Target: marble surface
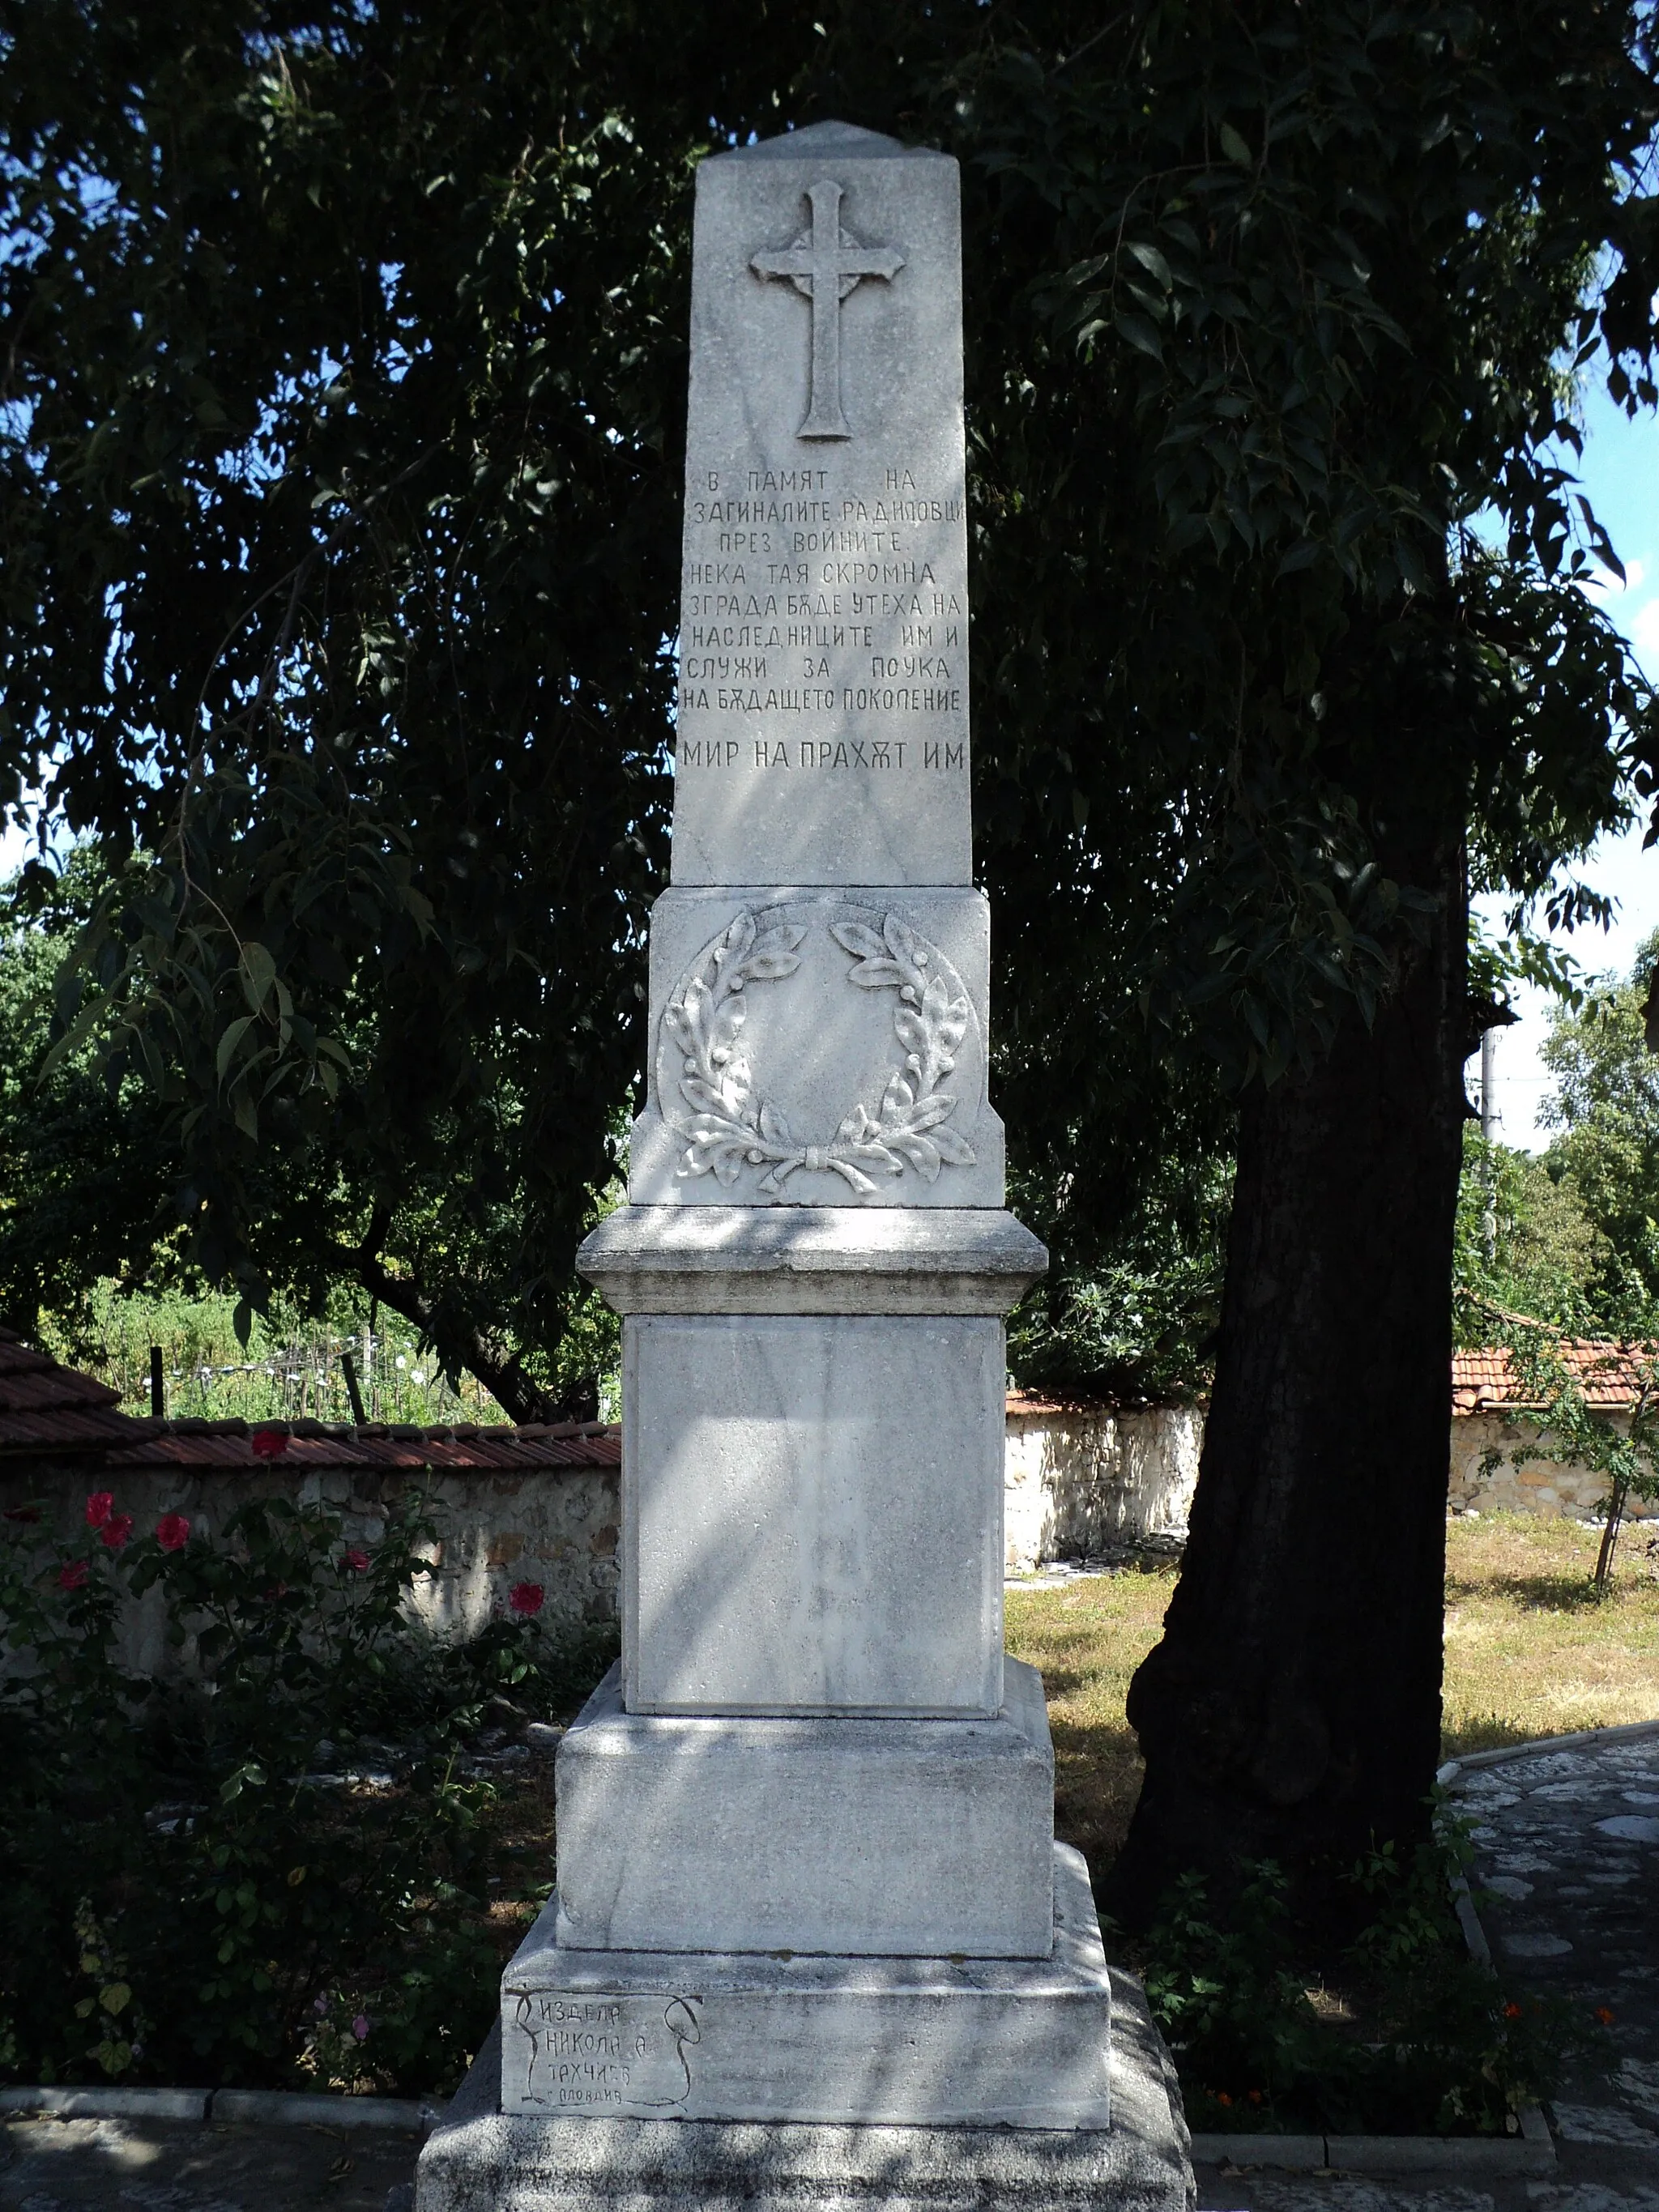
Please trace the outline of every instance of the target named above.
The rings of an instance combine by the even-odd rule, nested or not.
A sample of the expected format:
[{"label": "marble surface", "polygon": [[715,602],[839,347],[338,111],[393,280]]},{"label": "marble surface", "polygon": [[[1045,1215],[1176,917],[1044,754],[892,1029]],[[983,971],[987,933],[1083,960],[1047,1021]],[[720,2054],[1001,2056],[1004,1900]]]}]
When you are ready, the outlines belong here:
[{"label": "marble surface", "polygon": [[1111,2010],[1109,1981],[1085,1866],[1077,1851],[1054,1844],[1055,1940],[1045,1960],[767,1954],[690,1954],[573,1950],[556,1941],[557,1901],[545,1910],[503,1975],[501,2104],[505,2112],[702,2119],[1104,2129],[1109,2123],[1107,2066]]},{"label": "marble surface", "polygon": [[629,1193],[635,1206],[729,1205],[897,1207],[1000,1207],[1004,1195],[1004,1132],[987,1096],[989,933],[988,901],[976,890],[829,891],[750,885],[699,891],[671,889],[652,912],[648,1096],[631,1137]]},{"label": "marble surface", "polygon": [[622,1577],[624,1686],[629,1711],[647,1712],[994,1715],[1002,1707],[1002,1495],[1005,1360],[1002,1324],[992,1318],[642,1316],[624,1322]]},{"label": "marble surface", "polygon": [[672,872],[676,884],[968,884],[971,880],[968,749],[968,627],[958,176],[953,159],[830,123],[703,161],[696,190]]},{"label": "marble surface", "polygon": [[577,1255],[578,1270],[618,1313],[975,1314],[1002,1316],[1047,1269],[1048,1253],[1038,1239],[1007,1212],[986,1208],[666,1207],[629,1206],[607,1215],[585,1241]]},{"label": "marble surface", "polygon": [[696,2121],[510,2115],[501,2112],[501,2036],[498,2022],[420,2160],[416,2212],[794,2212],[811,2205],[897,2212],[984,2212],[988,2205],[1070,2212],[1193,2212],[1194,2185],[1188,2137],[1170,2063],[1134,1978],[1112,1968],[1107,2072],[1109,2127],[1079,2129]]},{"label": "marble surface", "polygon": [[1009,1660],[1005,1712],[996,1719],[953,1722],[851,1719],[702,1719],[628,1715],[614,1668],[561,1743],[556,1768],[562,1943],[579,1948],[684,1952],[785,1950],[829,1954],[1044,1957],[1051,1948],[1053,1759],[1041,1680],[1033,1668]]}]

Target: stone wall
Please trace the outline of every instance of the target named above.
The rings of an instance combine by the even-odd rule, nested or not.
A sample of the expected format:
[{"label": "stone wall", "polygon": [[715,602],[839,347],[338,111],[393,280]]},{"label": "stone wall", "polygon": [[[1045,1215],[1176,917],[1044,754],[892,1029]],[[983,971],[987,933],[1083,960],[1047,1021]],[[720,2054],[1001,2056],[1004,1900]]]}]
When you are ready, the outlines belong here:
[{"label": "stone wall", "polygon": [[[1198,1407],[1158,1407],[1133,1412],[1039,1405],[1021,1408],[1018,1395],[1009,1402],[1005,1469],[1005,1540],[1007,1572],[1030,1572],[1042,1559],[1078,1559],[1146,1539],[1184,1536],[1202,1443],[1204,1415]],[[1450,1431],[1449,1503],[1453,1511],[1516,1511],[1544,1516],[1592,1517],[1606,1491],[1603,1478],[1583,1468],[1528,1455],[1517,1468],[1510,1455],[1536,1441],[1534,1431],[1493,1413],[1455,1418]],[[1632,1498],[1627,1510],[1632,1519],[1659,1517],[1659,1506]],[[1482,1474],[1482,1461],[1490,1451],[1502,1455],[1491,1474]],[[1616,1413],[1609,1416],[1621,1430],[1627,1422]]]},{"label": "stone wall", "polygon": [[[1574,1463],[1565,1464],[1543,1457],[1525,1456],[1517,1468],[1510,1455],[1538,1442],[1531,1425],[1518,1425],[1495,1413],[1460,1416],[1452,1424],[1449,1502],[1453,1510],[1517,1511],[1548,1517],[1591,1518],[1606,1492],[1605,1478]],[[1626,1509],[1631,1519],[1651,1517],[1659,1508],[1632,1497]],[[1613,1413],[1606,1416],[1622,1434],[1628,1431],[1628,1417]],[[1502,1455],[1490,1474],[1482,1472],[1482,1462],[1489,1452]]]},{"label": "stone wall", "polygon": [[1030,1572],[1043,1559],[1083,1558],[1150,1538],[1182,1538],[1196,1478],[1204,1417],[1196,1407],[1166,1407],[1133,1411],[1020,1403],[1017,1396],[1008,1407],[1005,1462],[1005,1557],[1008,1573]]},{"label": "stone wall", "polygon": [[[238,1503],[252,1494],[321,1499],[343,1514],[349,1540],[373,1540],[391,1502],[411,1487],[423,1487],[440,1531],[437,1578],[416,1593],[416,1610],[438,1632],[471,1636],[505,1607],[508,1589],[520,1580],[541,1583],[550,1626],[615,1620],[617,1608],[618,1469],[614,1466],[538,1468],[532,1470],[430,1468],[418,1474],[269,1462],[256,1468],[134,1467],[112,1472],[73,1461],[0,1465],[0,1509],[37,1500],[60,1533],[67,1558],[90,1548],[82,1511],[88,1490],[109,1486],[144,1530],[167,1511],[181,1511],[206,1533],[222,1527]],[[1145,1540],[1184,1536],[1204,1430],[1200,1408],[1176,1407],[1130,1412],[1058,1406],[1014,1398],[1008,1409],[1005,1458],[1005,1559],[1009,1574],[1029,1573],[1046,1559],[1081,1559]],[[1598,1476],[1541,1458],[1510,1462],[1531,1433],[1495,1414],[1472,1414],[1451,1425],[1449,1502],[1452,1509],[1590,1516],[1603,1491]],[[136,1611],[123,1643],[123,1662],[140,1671],[166,1663],[160,1607],[153,1598]],[[1650,1517],[1659,1509],[1632,1500],[1631,1517]],[[1480,1473],[1487,1451],[1503,1455],[1492,1475]]]},{"label": "stone wall", "polygon": [[[616,1467],[543,1468],[532,1471],[433,1469],[418,1475],[336,1467],[301,1472],[278,1462],[255,1469],[151,1467],[94,1473],[78,1466],[13,1465],[0,1472],[0,1507],[36,1501],[62,1535],[66,1557],[84,1556],[95,1540],[84,1524],[84,1499],[91,1488],[112,1488],[120,1510],[133,1513],[139,1531],[149,1532],[164,1512],[180,1511],[203,1533],[212,1534],[250,1495],[287,1496],[325,1503],[343,1514],[346,1541],[367,1542],[379,1536],[388,1505],[411,1489],[423,1489],[440,1533],[437,1577],[416,1587],[414,1608],[436,1632],[467,1637],[506,1608],[507,1591],[519,1581],[538,1582],[546,1593],[543,1617],[550,1627],[614,1619],[617,1615],[618,1498]],[[155,1592],[133,1608],[119,1642],[120,1662],[135,1672],[150,1673],[173,1663],[163,1639],[163,1613]]]}]

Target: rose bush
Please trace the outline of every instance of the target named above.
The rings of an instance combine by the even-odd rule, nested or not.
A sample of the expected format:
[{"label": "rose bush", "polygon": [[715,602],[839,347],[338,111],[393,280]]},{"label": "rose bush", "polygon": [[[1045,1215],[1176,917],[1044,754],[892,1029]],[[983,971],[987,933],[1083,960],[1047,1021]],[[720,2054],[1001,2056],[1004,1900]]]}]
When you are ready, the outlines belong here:
[{"label": "rose bush", "polygon": [[[465,1774],[461,1755],[492,1705],[510,1695],[521,1714],[563,1710],[607,1662],[609,1650],[561,1646],[532,1616],[501,1619],[467,1647],[434,1642],[404,1602],[427,1564],[433,1531],[416,1502],[392,1511],[378,1540],[345,1545],[339,1516],[320,1505],[252,1498],[211,1538],[172,1511],[142,1534],[110,1492],[87,1500],[92,1553],[70,1556],[34,1507],[13,1508],[0,1523],[0,2075],[20,2081],[125,2080],[424,2092],[451,2087],[489,2021],[501,1959],[489,1929],[483,1829],[492,1789]],[[167,1641],[194,1665],[167,1681],[131,1676],[117,1663],[115,1627],[123,1606],[147,1595],[164,1611]]]}]

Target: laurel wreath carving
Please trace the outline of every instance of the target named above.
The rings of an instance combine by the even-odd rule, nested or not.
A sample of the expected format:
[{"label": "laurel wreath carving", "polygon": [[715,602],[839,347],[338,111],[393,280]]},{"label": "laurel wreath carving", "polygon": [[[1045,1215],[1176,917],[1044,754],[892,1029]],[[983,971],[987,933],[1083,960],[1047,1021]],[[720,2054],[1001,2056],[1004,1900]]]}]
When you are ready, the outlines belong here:
[{"label": "laurel wreath carving", "polygon": [[712,1171],[723,1187],[732,1186],[745,1164],[769,1166],[760,1191],[777,1195],[795,1170],[835,1171],[860,1196],[878,1190],[873,1175],[902,1176],[908,1164],[932,1185],[945,1165],[973,1165],[977,1156],[959,1133],[945,1125],[959,1101],[939,1086],[956,1066],[955,1054],[972,1017],[969,1001],[930,969],[931,955],[897,915],[884,915],[880,933],[856,921],[830,925],[832,939],[854,959],[848,980],[861,989],[892,989],[898,995],[893,1025],[904,1061],[890,1075],[874,1113],[861,1101],[842,1120],[830,1146],[797,1144],[779,1107],[756,1092],[750,1064],[738,1051],[750,985],[780,981],[796,971],[805,928],[781,921],[762,929],[754,914],[744,912],[733,921],[664,1013],[665,1027],[684,1056],[679,1092],[695,1112],[679,1175],[696,1177]]}]

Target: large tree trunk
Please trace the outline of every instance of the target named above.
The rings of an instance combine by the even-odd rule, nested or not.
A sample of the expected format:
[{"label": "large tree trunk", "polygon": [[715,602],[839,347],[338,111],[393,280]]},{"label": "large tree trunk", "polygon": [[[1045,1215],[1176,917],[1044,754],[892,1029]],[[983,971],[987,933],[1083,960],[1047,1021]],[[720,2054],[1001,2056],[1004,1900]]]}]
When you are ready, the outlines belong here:
[{"label": "large tree trunk", "polygon": [[1183,1570],[1158,1645],[1134,1676],[1127,1707],[1146,1763],[1142,1794],[1109,1892],[1112,1910],[1136,1925],[1176,1875],[1195,1869],[1224,1897],[1243,1863],[1271,1857],[1297,1876],[1301,1905],[1318,1917],[1340,1902],[1328,1879],[1375,1842],[1420,1838],[1438,1755],[1445,1513],[1449,1467],[1451,1259],[1463,1104],[1466,908],[1462,850],[1448,837],[1422,840],[1390,870],[1444,898],[1429,945],[1410,952],[1370,1030],[1352,1018],[1314,1073],[1255,1091],[1244,1105],[1216,1376]]}]

